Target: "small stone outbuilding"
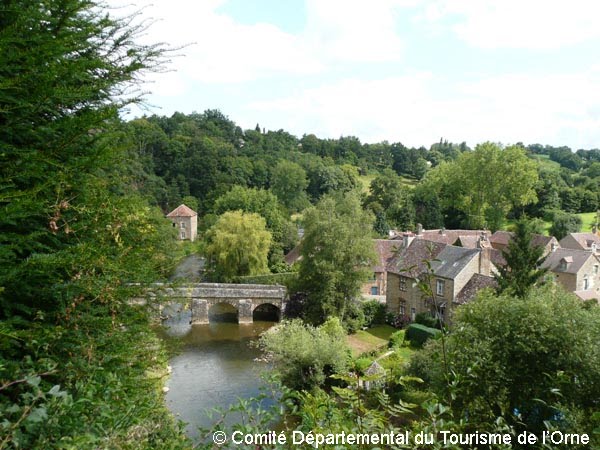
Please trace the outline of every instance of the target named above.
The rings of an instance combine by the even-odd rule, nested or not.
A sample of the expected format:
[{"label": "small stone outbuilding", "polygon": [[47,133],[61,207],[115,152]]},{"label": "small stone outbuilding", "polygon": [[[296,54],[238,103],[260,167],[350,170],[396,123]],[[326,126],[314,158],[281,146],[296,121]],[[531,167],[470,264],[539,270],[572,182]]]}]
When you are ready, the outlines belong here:
[{"label": "small stone outbuilding", "polygon": [[173,226],[178,229],[178,238],[181,240],[187,240],[194,241],[197,236],[197,213],[190,208],[183,204],[182,204],[165,216],[173,222]]}]

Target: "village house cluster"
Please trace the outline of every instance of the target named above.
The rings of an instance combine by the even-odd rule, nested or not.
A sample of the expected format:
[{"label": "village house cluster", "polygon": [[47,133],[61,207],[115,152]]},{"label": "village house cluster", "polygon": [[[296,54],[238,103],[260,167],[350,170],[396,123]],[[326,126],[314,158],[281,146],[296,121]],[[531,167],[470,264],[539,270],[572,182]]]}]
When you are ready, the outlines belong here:
[{"label": "village house cluster", "polygon": [[[426,312],[441,316],[446,322],[450,321],[453,308],[472,300],[480,289],[497,286],[493,275],[506,263],[501,252],[507,248],[513,234],[501,230],[492,234],[485,230],[423,230],[419,225],[416,232],[392,233],[389,240],[375,240],[374,245],[379,259],[371,281],[363,286],[363,295],[376,294],[378,299],[386,302],[388,311],[394,314],[407,315],[413,321],[417,314]],[[571,233],[559,242],[552,236],[534,235],[531,245],[543,247],[545,259],[542,265],[557,282],[583,300],[600,299],[600,236],[596,230],[590,233]],[[427,282],[431,295],[423,295],[418,283]]]}]

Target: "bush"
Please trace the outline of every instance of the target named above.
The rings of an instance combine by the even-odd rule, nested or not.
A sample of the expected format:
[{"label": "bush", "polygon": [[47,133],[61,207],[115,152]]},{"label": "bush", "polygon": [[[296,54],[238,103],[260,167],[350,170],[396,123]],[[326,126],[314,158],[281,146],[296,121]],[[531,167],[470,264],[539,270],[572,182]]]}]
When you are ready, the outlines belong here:
[{"label": "bush", "polygon": [[412,344],[419,346],[423,346],[425,342],[429,339],[438,337],[441,333],[441,331],[437,329],[428,327],[421,324],[413,323],[407,327],[406,332],[406,339],[410,340]]},{"label": "bush", "polygon": [[324,386],[331,382],[330,375],[345,372],[348,364],[349,352],[346,342],[346,334],[338,318],[329,318],[320,328],[305,324],[299,320],[294,320],[290,322],[283,322],[263,333],[259,341],[259,346],[270,358],[274,365],[273,370],[280,378],[282,383],[289,388],[297,390],[309,390],[315,387]]},{"label": "bush", "polygon": [[415,318],[415,323],[423,325],[430,328],[440,328],[440,323],[438,319],[434,318],[431,314],[426,312],[422,312],[422,313],[417,314]]},{"label": "bush", "polygon": [[389,348],[396,348],[401,346],[404,341],[405,337],[405,332],[404,330],[400,330],[393,333],[390,337],[388,345]]},{"label": "bush", "polygon": [[364,316],[364,326],[370,327],[377,324],[384,324],[386,320],[386,305],[376,300],[370,300],[362,303],[361,306]]},{"label": "bush", "polygon": [[352,302],[348,304],[347,310],[342,323],[348,334],[352,334],[361,329],[365,325],[365,317],[362,309],[357,302]]},{"label": "bush", "polygon": [[411,323],[410,316],[406,315],[407,314],[401,315],[402,314],[395,315],[389,312],[386,316],[386,323],[396,328],[400,328],[400,329],[404,328]]}]

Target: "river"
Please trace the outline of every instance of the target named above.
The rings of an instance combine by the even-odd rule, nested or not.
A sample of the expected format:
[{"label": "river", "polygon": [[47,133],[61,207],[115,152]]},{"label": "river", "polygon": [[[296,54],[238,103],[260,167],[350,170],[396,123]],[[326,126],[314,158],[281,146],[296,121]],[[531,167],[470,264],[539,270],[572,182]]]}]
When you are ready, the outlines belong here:
[{"label": "river", "polygon": [[276,323],[271,321],[257,321],[251,324],[242,324],[223,322],[213,322],[207,325],[189,325],[191,315],[188,309],[178,312],[172,309],[169,320],[164,321],[168,337],[180,339],[182,345],[181,352],[170,360],[172,372],[166,385],[169,389],[166,395],[167,405],[177,418],[187,423],[186,432],[193,439],[198,439],[198,427],[209,427],[212,423],[205,411],[216,407],[227,408],[239,398],[254,397],[260,393],[260,387],[264,384],[259,374],[269,369],[265,363],[254,361],[261,353],[250,344],[263,332]]}]

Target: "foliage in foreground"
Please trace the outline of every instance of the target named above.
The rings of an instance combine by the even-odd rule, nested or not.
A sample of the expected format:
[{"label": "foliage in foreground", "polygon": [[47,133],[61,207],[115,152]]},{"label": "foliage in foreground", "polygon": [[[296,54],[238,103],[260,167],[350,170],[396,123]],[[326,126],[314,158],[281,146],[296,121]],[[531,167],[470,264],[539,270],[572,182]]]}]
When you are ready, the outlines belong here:
[{"label": "foliage in foreground", "polygon": [[444,374],[439,341],[431,341],[424,351],[415,355],[412,362],[412,373],[427,380],[434,391],[446,398],[451,394],[453,399],[452,406],[456,414],[466,417],[474,428],[492,423],[497,417],[502,417],[518,430],[525,429],[538,434],[549,426],[569,432],[592,432],[599,424],[593,422],[592,415],[600,409],[600,307],[585,307],[579,299],[554,285],[533,289],[525,298],[503,295],[497,296],[486,290],[474,301],[458,309],[453,328],[446,340],[447,355],[455,386],[451,393]]},{"label": "foliage in foreground", "polygon": [[82,307],[75,318],[55,324],[48,324],[38,321],[28,325],[15,320],[4,323],[0,337],[0,414],[0,449],[80,449],[87,448],[152,449],[184,449],[189,444],[166,407],[161,389],[166,375],[167,354],[162,350],[162,344],[150,328],[147,316],[131,307],[122,307],[116,324],[106,308],[90,308]]}]

